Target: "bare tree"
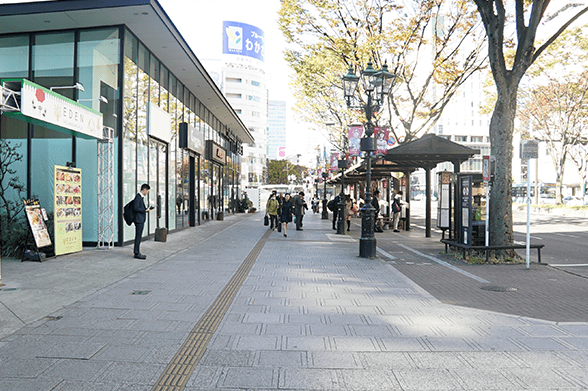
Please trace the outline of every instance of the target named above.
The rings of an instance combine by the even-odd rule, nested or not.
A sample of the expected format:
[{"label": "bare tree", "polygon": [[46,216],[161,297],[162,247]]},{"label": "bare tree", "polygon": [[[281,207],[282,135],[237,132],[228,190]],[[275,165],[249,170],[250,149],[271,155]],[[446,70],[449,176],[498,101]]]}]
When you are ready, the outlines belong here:
[{"label": "bare tree", "polygon": [[364,112],[347,109],[343,96],[341,78],[351,66],[357,74],[371,61],[378,70],[389,59],[389,69],[397,75],[396,86],[391,93],[388,105],[375,118],[376,124],[389,125],[396,139],[401,131],[407,142],[425,133],[435,124],[450,99],[471,73],[479,69],[485,60],[476,34],[481,33],[475,8],[465,0],[408,1],[376,0],[328,0],[319,2],[311,0],[283,0],[280,12],[280,27],[291,46],[284,55],[295,73],[293,84],[298,102],[298,111],[305,120],[316,123],[323,129],[326,122],[335,122],[337,126],[330,128],[334,145],[342,145],[341,138],[345,139],[345,127],[354,122],[365,122]]},{"label": "bare tree", "polygon": [[[493,77],[497,92],[497,97],[490,123],[490,137],[493,154],[496,158],[496,174],[490,202],[490,239],[492,245],[508,245],[513,243],[512,218],[512,163],[513,149],[512,142],[519,84],[530,66],[555,39],[583,14],[588,11],[588,6],[582,5],[578,12],[575,7],[565,10],[560,6],[553,15],[552,25],[562,18],[566,19],[540,47],[536,48],[537,32],[542,21],[548,19],[547,9],[551,2],[550,0],[519,0],[509,1],[506,8],[504,0],[473,0],[481,17],[487,34],[489,59]],[[514,41],[504,30],[514,22]],[[514,57],[510,58],[507,54],[510,48],[514,48]],[[514,15],[508,13],[512,7]],[[565,14],[573,12],[571,16]]]}]

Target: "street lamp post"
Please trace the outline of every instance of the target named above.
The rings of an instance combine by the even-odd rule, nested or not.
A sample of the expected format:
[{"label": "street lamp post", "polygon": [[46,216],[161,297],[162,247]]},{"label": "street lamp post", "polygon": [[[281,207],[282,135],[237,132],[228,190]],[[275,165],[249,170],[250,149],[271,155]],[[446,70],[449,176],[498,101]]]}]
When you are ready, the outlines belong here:
[{"label": "street lamp post", "polygon": [[362,234],[360,240],[359,256],[365,258],[371,258],[376,256],[376,241],[374,233],[375,215],[375,209],[372,205],[371,178],[371,166],[372,154],[376,149],[375,140],[371,137],[374,133],[374,126],[372,122],[372,118],[379,109],[390,90],[394,75],[388,71],[386,63],[379,72],[372,67],[372,62],[369,61],[365,70],[362,71],[361,76],[364,90],[367,95],[367,101],[365,105],[357,104],[353,103],[358,85],[359,77],[355,75],[352,66],[350,65],[348,72],[343,78],[343,86],[348,108],[360,108],[364,110],[366,118],[366,125],[365,134],[360,143],[360,149],[365,152],[366,168],[365,202],[362,210]]},{"label": "street lamp post", "polygon": [[322,204],[322,212],[321,219],[327,219],[328,221],[328,215],[327,202],[328,204],[326,193],[327,195],[326,188],[326,182],[328,177],[328,173],[324,172],[323,171],[322,175],[324,187]]}]

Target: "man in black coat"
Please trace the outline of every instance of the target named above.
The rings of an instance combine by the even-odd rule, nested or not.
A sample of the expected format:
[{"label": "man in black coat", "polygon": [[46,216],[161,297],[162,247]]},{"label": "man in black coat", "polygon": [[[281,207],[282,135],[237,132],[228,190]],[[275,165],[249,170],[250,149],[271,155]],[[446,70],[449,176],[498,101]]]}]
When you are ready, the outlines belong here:
[{"label": "man in black coat", "polygon": [[334,198],[335,208],[333,212],[332,229],[337,231],[338,210],[340,208],[338,207],[340,200],[340,196],[338,195]]},{"label": "man in black coat", "polygon": [[307,205],[304,199],[304,192],[301,191],[298,195],[294,197],[294,210],[296,218],[296,230],[300,230],[299,231],[303,230],[302,227],[302,223],[305,211],[305,209],[308,209]]},{"label": "man in black coat", "polygon": [[144,201],[144,197],[149,193],[150,187],[148,184],[143,184],[140,191],[134,199],[133,203],[135,231],[134,248],[134,258],[141,259],[146,259],[146,256],[140,253],[140,247],[142,235],[143,230],[146,219],[146,213],[152,210],[153,207],[146,208]]}]

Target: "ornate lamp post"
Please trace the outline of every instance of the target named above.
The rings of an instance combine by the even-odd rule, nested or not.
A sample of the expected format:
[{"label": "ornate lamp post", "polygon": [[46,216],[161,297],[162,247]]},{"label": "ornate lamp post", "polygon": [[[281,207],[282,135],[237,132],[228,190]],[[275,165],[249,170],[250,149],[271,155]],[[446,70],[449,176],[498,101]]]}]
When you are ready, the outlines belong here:
[{"label": "ornate lamp post", "polygon": [[322,204],[323,204],[322,208],[322,212],[321,219],[327,219],[328,221],[328,211],[327,206],[328,200],[327,202],[326,182],[328,177],[328,173],[324,172],[323,171],[322,175],[324,187]]},{"label": "ornate lamp post", "polygon": [[392,73],[388,72],[387,65],[385,63],[380,71],[376,71],[372,66],[372,62],[369,61],[365,70],[362,71],[361,76],[363,84],[363,89],[367,96],[367,101],[364,105],[356,103],[355,93],[357,90],[359,77],[355,75],[352,66],[350,65],[348,72],[343,78],[343,82],[344,92],[348,108],[359,108],[364,110],[367,122],[364,136],[360,142],[360,149],[365,152],[365,159],[367,160],[365,194],[365,203],[362,209],[362,235],[360,239],[360,257],[369,258],[376,256],[376,241],[374,233],[375,213],[375,209],[372,205],[371,178],[371,161],[373,152],[376,151],[375,140],[371,137],[374,133],[374,127],[372,120],[374,115],[380,108],[385,98],[390,91],[394,77]]}]

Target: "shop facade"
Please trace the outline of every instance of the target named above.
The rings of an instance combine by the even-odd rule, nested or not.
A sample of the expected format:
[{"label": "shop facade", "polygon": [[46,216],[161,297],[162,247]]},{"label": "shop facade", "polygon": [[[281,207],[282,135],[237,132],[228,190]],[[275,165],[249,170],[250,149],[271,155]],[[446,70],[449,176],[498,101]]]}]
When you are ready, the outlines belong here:
[{"label": "shop facade", "polygon": [[[0,80],[22,78],[59,93],[77,103],[102,113],[104,128],[111,130],[115,157],[112,162],[114,201],[110,207],[114,215],[114,243],[121,244],[134,239],[134,227],[123,223],[122,206],[134,197],[142,183],[148,183],[152,189],[145,201],[156,208],[149,214],[144,236],[152,236],[157,228],[164,227],[171,231],[201,224],[234,212],[234,200],[240,196],[240,165],[243,142],[252,142],[251,136],[156,1],[80,1],[37,3],[0,6]],[[98,243],[100,212],[98,204],[100,138],[83,137],[67,129],[60,130],[20,120],[5,113],[0,118],[0,134],[22,158],[13,168],[26,188],[27,198],[36,198],[49,213],[54,212],[54,166],[75,167],[82,170],[83,242],[87,245]],[[33,20],[47,20],[46,25],[63,27],[63,23],[52,23],[68,13],[75,21],[76,28],[45,29],[41,31],[18,31],[16,20],[20,17],[33,19],[25,26],[44,26]],[[94,13],[105,9],[118,12],[104,12],[98,26]],[[165,54],[168,47],[176,54],[184,53],[182,58]],[[192,142],[181,142],[181,128]]]}]

